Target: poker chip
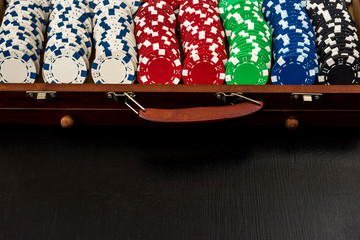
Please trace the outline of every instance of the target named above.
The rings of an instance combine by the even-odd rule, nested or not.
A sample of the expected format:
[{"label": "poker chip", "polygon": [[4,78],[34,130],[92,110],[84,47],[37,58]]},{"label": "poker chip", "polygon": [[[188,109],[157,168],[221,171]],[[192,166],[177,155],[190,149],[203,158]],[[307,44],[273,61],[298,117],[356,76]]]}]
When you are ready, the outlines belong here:
[{"label": "poker chip", "polygon": [[258,1],[242,0],[221,0],[219,4],[219,12],[225,31],[226,38],[229,45],[229,59],[225,65],[225,83],[229,85],[263,85],[267,83],[271,67],[272,45],[272,33],[270,28],[265,20],[261,10],[261,5]]},{"label": "poker chip", "polygon": [[318,84],[325,85],[341,85],[360,84],[360,62],[359,57],[360,49],[357,29],[347,7],[351,1],[335,0],[329,1],[307,0],[306,10],[309,16],[315,32],[316,40],[316,47],[318,55],[319,67]]},{"label": "poker chip", "polygon": [[271,70],[271,82],[275,85],[311,85],[315,83],[318,72],[318,57],[316,49],[316,44],[315,33],[308,15],[305,9],[305,3],[293,0],[288,1],[274,0],[264,0],[262,6],[262,11],[264,17],[271,29],[273,38],[273,50],[274,64]]},{"label": "poker chip", "polygon": [[52,0],[49,9],[49,15],[47,31],[47,43],[45,47],[43,62],[42,73],[43,79],[45,83],[70,84],[79,84],[84,83],[89,71],[89,61],[92,49],[92,21],[89,6],[86,1],[76,0]]},{"label": "poker chip", "polygon": [[139,1],[131,1],[121,2],[112,0],[102,1],[94,0],[93,19],[93,39],[95,51],[95,58],[92,64],[91,69],[92,78],[96,84],[130,84],[134,83],[138,66],[137,51],[137,44],[134,31],[135,30],[135,26],[132,15],[136,12],[139,5]]},{"label": "poker chip", "polygon": [[140,84],[179,84],[181,80],[182,68],[179,45],[176,35],[177,20],[173,8],[165,1],[158,2],[152,1],[146,1],[140,8],[134,20],[135,22],[135,35],[138,46],[139,65],[137,73],[137,79]]},{"label": "poker chip", "polygon": [[224,83],[225,79],[225,64],[227,61],[227,55],[225,47],[225,33],[220,19],[217,1],[191,0],[185,0],[180,3],[178,19],[181,39],[184,55],[182,78],[184,84],[206,84],[219,85]]},{"label": "poker chip", "polygon": [[40,55],[44,45],[44,32],[46,28],[46,23],[48,15],[49,3],[47,0],[13,0],[8,2],[0,29],[0,83],[34,83],[40,71]]}]

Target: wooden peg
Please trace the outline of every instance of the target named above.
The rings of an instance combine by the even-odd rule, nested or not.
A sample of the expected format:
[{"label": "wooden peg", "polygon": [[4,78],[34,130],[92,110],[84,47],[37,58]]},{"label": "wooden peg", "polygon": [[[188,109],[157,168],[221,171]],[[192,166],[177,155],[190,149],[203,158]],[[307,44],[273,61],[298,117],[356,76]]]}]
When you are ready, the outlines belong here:
[{"label": "wooden peg", "polygon": [[299,121],[294,117],[290,117],[286,119],[285,123],[285,127],[290,130],[294,130],[298,128],[299,124]]},{"label": "wooden peg", "polygon": [[69,115],[67,115],[63,117],[62,118],[60,122],[61,126],[64,128],[69,128],[73,126],[74,126],[74,119]]}]

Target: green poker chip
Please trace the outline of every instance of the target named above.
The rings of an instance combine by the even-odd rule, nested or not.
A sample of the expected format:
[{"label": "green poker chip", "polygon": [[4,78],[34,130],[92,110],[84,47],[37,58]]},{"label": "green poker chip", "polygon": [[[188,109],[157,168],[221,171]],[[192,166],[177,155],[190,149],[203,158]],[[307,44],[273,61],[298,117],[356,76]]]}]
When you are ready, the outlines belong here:
[{"label": "green poker chip", "polygon": [[262,59],[255,55],[249,54],[237,54],[237,55],[230,57],[228,61],[225,66],[226,69],[225,74],[225,80],[226,84],[231,85],[264,85],[267,83],[269,76],[269,70],[266,64]]}]

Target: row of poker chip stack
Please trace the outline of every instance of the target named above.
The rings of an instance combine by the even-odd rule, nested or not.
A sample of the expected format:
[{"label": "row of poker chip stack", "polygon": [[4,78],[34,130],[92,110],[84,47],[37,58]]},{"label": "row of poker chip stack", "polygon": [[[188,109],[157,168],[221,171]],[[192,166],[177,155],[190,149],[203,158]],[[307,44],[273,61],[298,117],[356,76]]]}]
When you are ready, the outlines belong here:
[{"label": "row of poker chip stack", "polygon": [[133,19],[133,15],[138,9],[140,2],[135,0],[127,4],[125,2],[118,0],[108,0],[104,1],[94,0],[95,4],[93,19],[93,38],[95,49],[95,58],[92,64],[91,70],[92,78],[96,84],[132,84],[135,79],[138,66],[137,51],[137,45],[135,35],[135,27]]},{"label": "row of poker chip stack", "polygon": [[315,83],[318,72],[318,58],[316,48],[316,43],[315,34],[309,17],[305,9],[306,1],[292,0],[283,1],[281,0],[265,0],[262,6],[262,10],[266,20],[272,29],[273,41],[273,54],[275,62],[272,68],[271,75],[271,83],[277,85],[311,85]]},{"label": "row of poker chip stack", "polygon": [[176,27],[177,23],[175,14],[171,6],[163,1],[158,2],[154,1],[148,1],[141,6],[134,20],[136,24],[135,32],[138,45],[138,51],[139,63],[137,75],[138,82],[141,84],[178,84],[181,79],[182,69],[179,46],[176,36]]},{"label": "row of poker chip stack", "polygon": [[180,33],[184,54],[182,78],[184,84],[211,84],[216,85],[223,84],[225,79],[225,64],[227,60],[227,54],[225,48],[225,34],[219,14],[218,6],[218,2],[214,0],[207,1],[203,0],[183,0],[181,3],[178,19],[180,27]]},{"label": "row of poker chip stack", "polygon": [[92,29],[92,24],[91,15],[88,4],[85,0],[52,0],[50,7],[49,25],[47,31],[47,43],[45,48],[43,68],[42,69],[43,79],[45,83],[64,83],[79,84],[84,83],[88,74],[89,66],[89,59],[91,55],[92,41],[91,43]]},{"label": "row of poker chip stack", "polygon": [[337,0],[328,1],[308,0],[306,7],[307,12],[310,17],[316,35],[317,49],[319,57],[319,70],[318,83],[321,84],[332,85],[339,84],[343,85],[356,84],[360,84],[360,50],[357,29],[353,20],[347,8],[349,1]]},{"label": "row of poker chip stack", "polygon": [[49,7],[47,0],[13,0],[7,5],[0,30],[0,83],[34,83],[41,69],[40,64],[41,53],[44,46],[44,33],[46,29]]},{"label": "row of poker chip stack", "polygon": [[269,78],[272,61],[272,36],[270,27],[265,20],[261,10],[261,2],[250,0],[221,0],[219,6],[220,15],[224,26],[227,39],[229,43],[229,58],[226,66],[226,84],[233,85],[263,85],[267,83]]}]

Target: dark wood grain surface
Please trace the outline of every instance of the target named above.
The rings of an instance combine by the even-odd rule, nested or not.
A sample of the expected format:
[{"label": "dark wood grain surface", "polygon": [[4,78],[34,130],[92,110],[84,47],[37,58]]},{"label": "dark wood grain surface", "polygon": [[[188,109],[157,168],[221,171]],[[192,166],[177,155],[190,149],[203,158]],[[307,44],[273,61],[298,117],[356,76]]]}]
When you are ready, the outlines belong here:
[{"label": "dark wood grain surface", "polygon": [[178,128],[136,127],[60,129],[60,127],[0,127],[0,240],[19,240],[79,239],[90,240],[126,239],[133,240],[240,240],[260,240],[360,239],[360,135],[358,129],[299,129],[295,132],[278,129],[248,129],[210,126]]}]

